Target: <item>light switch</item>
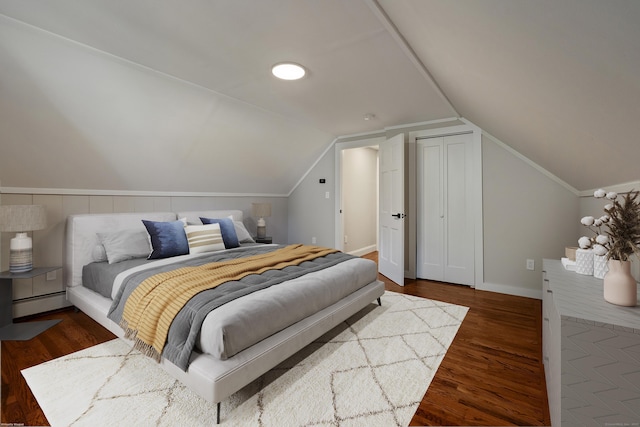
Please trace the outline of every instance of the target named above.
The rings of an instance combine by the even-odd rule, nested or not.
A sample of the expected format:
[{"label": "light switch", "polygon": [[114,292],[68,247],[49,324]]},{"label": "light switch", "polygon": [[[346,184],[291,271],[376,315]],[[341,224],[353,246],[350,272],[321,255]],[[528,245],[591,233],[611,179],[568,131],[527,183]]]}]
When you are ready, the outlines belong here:
[{"label": "light switch", "polygon": [[330,198],[330,192],[326,191],[328,192],[325,192],[325,198],[328,199]]}]

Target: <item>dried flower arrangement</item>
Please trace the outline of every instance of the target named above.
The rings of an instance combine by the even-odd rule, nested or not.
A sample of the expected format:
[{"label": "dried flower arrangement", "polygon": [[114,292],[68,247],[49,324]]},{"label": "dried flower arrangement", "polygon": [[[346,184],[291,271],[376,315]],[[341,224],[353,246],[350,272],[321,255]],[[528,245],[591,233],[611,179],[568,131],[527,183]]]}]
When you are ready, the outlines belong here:
[{"label": "dried flower arrangement", "polygon": [[[584,236],[578,240],[580,248],[585,249],[592,248],[595,255],[606,255],[607,259],[613,259],[626,262],[632,254],[640,255],[640,204],[638,191],[623,192],[622,203],[618,200],[619,196],[616,192],[606,192],[603,188],[594,192],[594,198],[606,198],[613,201],[604,207],[605,214],[599,218],[588,216],[582,218],[580,222],[594,232],[595,236],[591,238]],[[601,230],[605,225],[608,230]]]}]

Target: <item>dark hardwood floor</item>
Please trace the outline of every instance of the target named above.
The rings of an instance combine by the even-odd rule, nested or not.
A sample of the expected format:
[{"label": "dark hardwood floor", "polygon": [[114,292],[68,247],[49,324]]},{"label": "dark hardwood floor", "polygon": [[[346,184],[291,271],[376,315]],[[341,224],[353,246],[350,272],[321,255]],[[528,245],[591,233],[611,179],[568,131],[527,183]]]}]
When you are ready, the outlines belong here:
[{"label": "dark hardwood floor", "polygon": [[[426,425],[550,425],[549,415],[541,352],[541,301],[532,299],[476,290],[467,287],[423,280],[411,280],[402,288],[380,275],[388,290],[463,305],[470,308],[466,317],[411,422],[411,426]],[[37,317],[33,320],[56,318],[63,319],[60,323],[29,341],[6,341],[1,343],[1,424],[15,423],[30,426],[42,426],[48,423],[19,370],[113,339],[113,335],[84,314],[68,309]],[[377,253],[364,257],[377,260]]]},{"label": "dark hardwood floor", "polygon": [[[544,370],[542,362],[541,335],[542,306],[539,300],[472,289],[468,287],[424,280],[406,280],[405,286],[398,286],[383,276],[379,275],[388,290],[470,307],[469,311],[410,424],[414,426],[433,425],[480,425],[484,426],[517,425],[525,426],[550,425]],[[377,260],[377,252],[364,257]]]},{"label": "dark hardwood floor", "polygon": [[70,308],[29,319],[22,319],[26,321],[52,319],[63,319],[60,323],[28,341],[2,341],[0,353],[1,363],[1,425],[10,424],[30,426],[49,426],[48,422],[21,374],[20,370],[114,339],[114,335],[83,313]]}]

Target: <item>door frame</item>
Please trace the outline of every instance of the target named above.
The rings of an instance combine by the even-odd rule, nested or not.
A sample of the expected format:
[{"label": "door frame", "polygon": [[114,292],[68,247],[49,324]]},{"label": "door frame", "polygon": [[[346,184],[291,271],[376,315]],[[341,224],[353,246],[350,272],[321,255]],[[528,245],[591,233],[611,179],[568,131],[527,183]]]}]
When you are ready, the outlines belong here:
[{"label": "door frame", "polygon": [[[470,123],[462,125],[409,132],[409,147],[413,147],[414,154],[418,139],[453,135],[472,132],[472,144],[473,168],[472,172],[473,182],[473,190],[472,205],[474,221],[474,285],[470,286],[474,288],[478,285],[482,285],[484,280],[483,265],[483,225],[482,202],[482,129]],[[413,195],[414,202],[408,206],[412,213],[408,218],[411,225],[410,229],[414,238],[410,245],[408,256],[413,260],[417,260],[417,240],[415,236],[417,229],[417,191],[417,156],[413,155],[414,161],[409,161],[409,193]],[[414,261],[412,275],[416,274]]]},{"label": "door frame", "polygon": [[382,142],[386,141],[386,137],[382,135],[380,136],[374,136],[367,138],[344,142],[337,142],[335,145],[335,187],[334,191],[335,197],[335,207],[334,248],[340,250],[344,250],[344,244],[343,240],[344,232],[344,217],[342,213],[342,169],[343,165],[342,158],[342,151],[347,149],[360,148],[375,146],[379,146]]}]

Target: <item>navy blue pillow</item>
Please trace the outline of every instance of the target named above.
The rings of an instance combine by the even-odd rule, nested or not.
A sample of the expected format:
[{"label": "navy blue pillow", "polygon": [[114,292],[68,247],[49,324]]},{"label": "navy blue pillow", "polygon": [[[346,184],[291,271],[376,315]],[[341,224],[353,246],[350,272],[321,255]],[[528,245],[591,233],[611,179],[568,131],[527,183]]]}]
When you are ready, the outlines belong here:
[{"label": "navy blue pillow", "polygon": [[209,218],[204,218],[200,218],[203,224],[219,224],[224,244],[226,249],[236,248],[240,246],[234,224],[232,219],[228,218],[217,219]]},{"label": "navy blue pillow", "polygon": [[189,254],[189,247],[184,227],[185,223],[181,221],[158,222],[154,221],[142,220],[149,234],[151,240],[152,252],[147,259],[155,259],[166,258],[181,255]]}]

